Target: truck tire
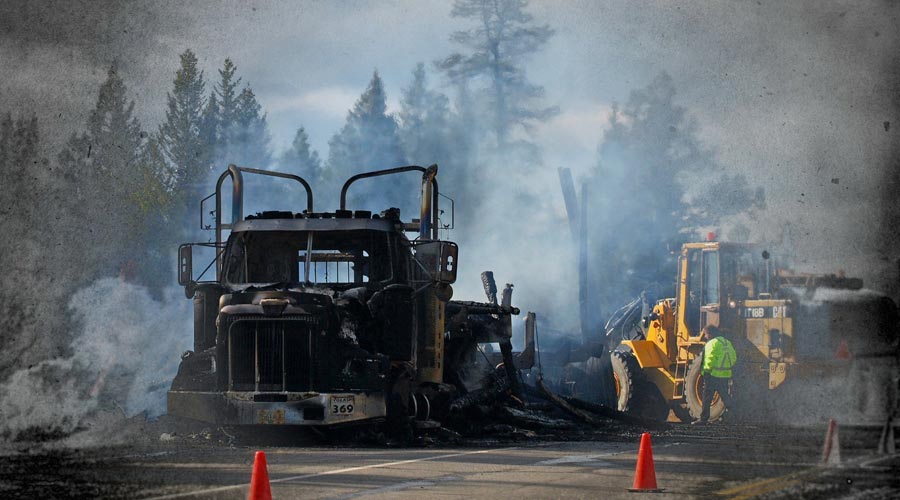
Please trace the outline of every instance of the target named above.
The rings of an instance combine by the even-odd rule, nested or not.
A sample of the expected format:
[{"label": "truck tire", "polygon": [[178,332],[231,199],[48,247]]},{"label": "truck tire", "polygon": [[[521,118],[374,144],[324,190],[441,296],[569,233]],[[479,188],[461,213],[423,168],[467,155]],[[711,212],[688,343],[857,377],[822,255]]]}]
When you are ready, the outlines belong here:
[{"label": "truck tire", "polygon": [[[685,381],[685,397],[691,417],[697,419],[701,416],[703,402],[702,398],[703,378],[705,378],[701,375],[703,356],[696,356],[689,366]],[[723,400],[715,392],[710,409],[709,421],[713,421],[719,419],[725,411],[725,405]]]}]

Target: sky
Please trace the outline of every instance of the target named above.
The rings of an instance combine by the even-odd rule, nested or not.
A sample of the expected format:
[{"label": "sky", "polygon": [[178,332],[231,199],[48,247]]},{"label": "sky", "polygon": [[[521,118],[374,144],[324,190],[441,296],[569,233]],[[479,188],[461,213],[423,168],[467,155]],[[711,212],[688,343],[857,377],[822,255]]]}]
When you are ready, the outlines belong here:
[{"label": "sky", "polygon": [[[577,180],[593,167],[611,109],[663,70],[672,76],[678,91],[677,100],[698,124],[701,138],[728,170],[745,173],[751,185],[765,187],[768,207],[754,222],[754,236],[775,240],[789,221],[797,240],[798,265],[808,271],[831,272],[841,269],[864,278],[873,287],[896,292],[896,251],[884,251],[880,217],[893,196],[882,189],[885,176],[897,168],[898,34],[900,4],[886,1],[577,1],[557,2],[532,0],[528,11],[556,31],[547,46],[527,63],[527,76],[546,89],[546,104],[559,106],[560,114],[535,129],[534,141],[544,150],[543,165],[533,181],[550,194],[542,222],[558,226],[550,237],[563,237],[565,214],[555,168],[571,167]],[[448,36],[466,24],[449,16],[449,1],[311,2],[73,2],[4,0],[0,6],[0,61],[7,70],[0,78],[0,110],[38,114],[52,156],[68,135],[82,127],[110,64],[116,59],[145,128],[152,131],[161,119],[180,53],[189,47],[196,53],[209,80],[228,56],[234,61],[244,82],[251,85],[266,112],[276,153],[287,146],[299,125],[307,128],[313,147],[327,158],[327,144],[377,68],[384,81],[391,111],[397,112],[401,89],[409,84],[415,63],[426,62],[432,86],[449,91],[431,63],[457,50]],[[512,279],[541,259],[540,246],[526,243],[542,235],[533,231],[523,235],[522,260],[498,265]],[[471,253],[477,271],[489,268],[493,245]],[[497,185],[497,206],[516,194]],[[479,287],[474,280],[463,288],[472,293]]]}]

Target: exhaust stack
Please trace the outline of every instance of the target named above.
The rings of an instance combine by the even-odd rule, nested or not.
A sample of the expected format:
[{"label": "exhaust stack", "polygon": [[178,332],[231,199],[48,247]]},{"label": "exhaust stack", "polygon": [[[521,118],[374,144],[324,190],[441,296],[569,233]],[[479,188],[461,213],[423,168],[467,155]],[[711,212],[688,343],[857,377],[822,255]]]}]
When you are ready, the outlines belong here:
[{"label": "exhaust stack", "polygon": [[438,240],[437,232],[436,213],[432,214],[432,202],[434,195],[432,186],[437,173],[438,166],[434,163],[425,170],[422,177],[421,192],[420,229],[419,234],[420,238],[425,240],[429,239]]}]

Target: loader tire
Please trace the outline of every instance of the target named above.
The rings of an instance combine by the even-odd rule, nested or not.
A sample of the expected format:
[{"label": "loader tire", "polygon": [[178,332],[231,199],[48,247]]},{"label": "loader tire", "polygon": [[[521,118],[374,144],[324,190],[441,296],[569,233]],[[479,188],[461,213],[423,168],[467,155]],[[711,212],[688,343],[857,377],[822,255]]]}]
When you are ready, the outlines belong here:
[{"label": "loader tire", "polygon": [[617,409],[622,412],[628,412],[633,409],[635,398],[637,381],[642,375],[637,359],[630,352],[618,351],[612,351],[610,355],[615,385],[615,389],[617,397]]},{"label": "loader tire", "polygon": [[657,421],[665,421],[668,415],[668,407],[664,398],[657,387],[646,379],[635,356],[631,352],[613,351],[611,355],[611,361],[615,383],[618,410],[637,416]]},{"label": "loader tire", "polygon": [[[700,417],[702,410],[703,401],[702,397],[704,378],[701,373],[703,360],[702,356],[696,356],[689,366],[685,381],[685,397],[691,417],[696,419]],[[725,411],[725,405],[723,401],[716,392],[713,396],[713,400],[710,409],[709,421],[714,421],[720,418]]]}]

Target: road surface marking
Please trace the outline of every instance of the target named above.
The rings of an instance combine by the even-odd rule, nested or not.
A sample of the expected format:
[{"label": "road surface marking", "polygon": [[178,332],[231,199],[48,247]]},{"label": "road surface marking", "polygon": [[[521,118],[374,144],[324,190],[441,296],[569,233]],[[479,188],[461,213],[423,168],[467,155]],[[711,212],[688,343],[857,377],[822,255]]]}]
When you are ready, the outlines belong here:
[{"label": "road surface marking", "polygon": [[[819,465],[807,469],[771,478],[758,481],[728,489],[718,491],[717,494],[723,496],[729,496],[733,500],[742,500],[766,493],[783,489],[798,483],[804,477],[815,473],[829,470],[829,468]],[[858,466],[862,468],[871,467],[872,464],[893,457],[880,457],[874,458],[870,456],[865,456],[854,459],[845,461],[839,467],[851,467]]]},{"label": "road surface marking", "polygon": [[796,468],[803,467],[813,467],[819,464],[812,462],[792,462],[760,461],[734,460],[695,458],[675,456],[660,455],[654,457],[654,461],[676,463],[685,462],[705,464],[730,465],[759,466],[765,466],[788,467]]},{"label": "road surface marking", "polygon": [[440,483],[451,481],[457,481],[463,479],[459,476],[451,475],[428,480],[409,481],[385,486],[372,489],[358,491],[335,497],[329,497],[333,500],[347,500],[386,493],[393,492],[397,492],[415,488],[423,488],[433,486]]},{"label": "road surface marking", "polygon": [[718,491],[717,494],[723,496],[730,496],[733,500],[744,499],[757,495],[778,490],[798,482],[800,478],[821,469],[817,468],[810,468],[800,471],[794,472],[780,476],[775,477],[752,482],[751,483],[727,489]]},{"label": "road surface marking", "polygon": [[873,464],[891,459],[897,458],[897,455],[884,455],[886,456],[881,456],[865,461],[860,464],[860,467],[866,469],[880,469],[891,468],[889,467],[875,467]]},{"label": "road surface marking", "polygon": [[[628,444],[628,447],[623,449],[601,453],[585,455],[569,455],[554,459],[550,459],[537,462],[533,465],[539,466],[576,464],[592,462],[597,458],[602,458],[611,457],[624,454],[635,454],[639,451],[634,447]],[[680,442],[674,442],[653,446],[656,450],[684,444]]]},{"label": "road surface marking", "polygon": [[[505,448],[490,449],[439,455],[427,457],[375,464],[363,466],[352,467],[275,479],[270,479],[270,484],[307,479],[315,477],[339,474],[364,470],[388,467],[435,460],[487,453],[507,451],[519,448],[520,447],[509,447]],[[204,494],[216,493],[221,492],[235,490],[249,487],[249,482],[230,486],[218,487],[153,497],[147,500],[159,500],[181,498]]]}]

